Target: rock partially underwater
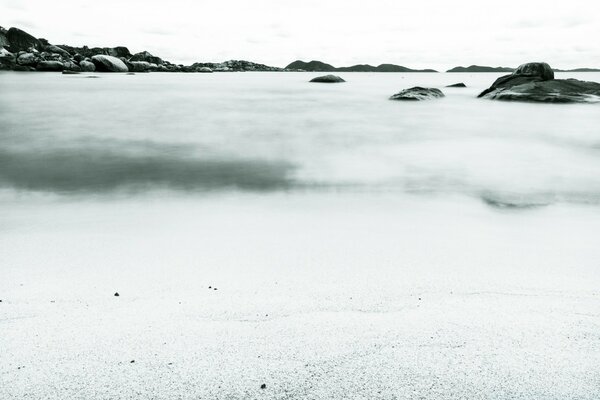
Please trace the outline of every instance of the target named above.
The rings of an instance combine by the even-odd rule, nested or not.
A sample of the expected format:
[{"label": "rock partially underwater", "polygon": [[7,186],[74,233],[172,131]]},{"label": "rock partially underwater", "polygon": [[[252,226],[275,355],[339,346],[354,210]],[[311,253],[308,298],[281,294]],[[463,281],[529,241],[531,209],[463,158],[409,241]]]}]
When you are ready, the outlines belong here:
[{"label": "rock partially underwater", "polygon": [[325,83],[334,83],[345,82],[345,80],[338,76],[334,75],[326,75],[322,76],[316,77],[310,80],[310,82]]},{"label": "rock partially underwater", "polygon": [[491,87],[482,92],[478,97],[497,100],[512,101],[559,103],[577,103],[600,102],[600,83],[583,81],[572,79],[554,79],[554,70],[546,63],[528,63],[520,66],[514,73],[498,78]]},{"label": "rock partially underwater", "polygon": [[416,101],[427,100],[445,97],[442,91],[436,88],[411,87],[413,88],[405,89],[398,93],[391,96],[389,100],[410,101]]}]

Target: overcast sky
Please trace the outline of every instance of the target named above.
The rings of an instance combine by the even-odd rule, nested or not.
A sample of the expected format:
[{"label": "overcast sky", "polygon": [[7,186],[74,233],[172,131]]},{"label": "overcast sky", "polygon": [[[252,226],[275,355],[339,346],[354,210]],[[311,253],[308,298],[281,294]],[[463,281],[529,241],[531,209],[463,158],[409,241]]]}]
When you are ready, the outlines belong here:
[{"label": "overcast sky", "polygon": [[100,1],[74,0],[0,0],[0,25],[5,27],[16,26],[38,37],[44,37],[54,44],[101,46],[125,45],[133,52],[147,50],[172,62],[185,63],[243,59],[282,67],[297,59],[324,61],[340,67],[364,62],[370,64],[391,63],[417,68],[429,67],[442,70],[458,65],[480,64],[498,66],[515,66],[523,62],[542,60],[557,68],[586,67],[600,67],[600,0],[571,0],[563,2],[510,0],[495,2],[480,0],[290,0],[104,0]]}]

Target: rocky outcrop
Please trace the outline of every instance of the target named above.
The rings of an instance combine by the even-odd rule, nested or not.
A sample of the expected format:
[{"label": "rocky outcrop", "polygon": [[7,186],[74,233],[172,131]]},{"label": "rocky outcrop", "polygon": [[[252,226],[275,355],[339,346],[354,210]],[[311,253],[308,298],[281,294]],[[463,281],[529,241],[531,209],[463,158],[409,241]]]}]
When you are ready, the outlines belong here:
[{"label": "rocky outcrop", "polygon": [[32,53],[20,53],[17,58],[17,64],[25,66],[34,66],[38,63],[39,57]]},{"label": "rocky outcrop", "polygon": [[445,97],[442,91],[436,88],[411,87],[411,88],[402,90],[402,91],[390,97],[390,100],[411,101],[417,101],[433,99]]},{"label": "rocky outcrop", "polygon": [[129,72],[129,70],[125,63],[118,58],[112,56],[104,55],[94,55],[92,59],[97,71],[104,72]]},{"label": "rocky outcrop", "polygon": [[600,83],[582,81],[574,79],[554,79],[554,73],[551,67],[546,63],[526,63],[517,68],[514,73],[498,78],[491,87],[482,92],[478,97],[498,100],[513,101],[546,102],[557,103],[600,102]]},{"label": "rocky outcrop", "polygon": [[133,55],[130,59],[130,61],[143,61],[147,62],[151,64],[161,65],[165,62],[159,57],[153,56],[152,54],[146,51],[142,51],[144,52],[137,53]]},{"label": "rocky outcrop", "polygon": [[4,48],[8,49],[10,46],[10,44],[6,35],[7,33],[6,29],[0,26],[0,48]]},{"label": "rocky outcrop", "polygon": [[334,75],[324,75],[326,76],[322,76],[316,77],[310,80],[310,82],[325,83],[332,83],[345,82],[345,80],[338,76]]},{"label": "rocky outcrop", "polygon": [[448,85],[445,87],[452,88],[466,88],[466,86],[465,84],[461,82],[462,83],[457,83],[449,85]]},{"label": "rocky outcrop", "polygon": [[31,49],[34,49],[38,51],[42,51],[42,43],[38,39],[31,35],[17,28],[12,27],[6,32],[6,37],[10,45],[10,51],[12,52],[27,51]]},{"label": "rocky outcrop", "polygon": [[110,48],[104,48],[104,54],[119,58],[124,58],[128,59],[132,57],[132,55],[127,47],[121,46],[116,46],[118,47]]},{"label": "rocky outcrop", "polygon": [[312,72],[325,72],[334,71],[335,67],[329,64],[314,60],[309,62],[305,62],[300,60],[296,60],[285,67],[286,69],[293,70],[300,70]]}]

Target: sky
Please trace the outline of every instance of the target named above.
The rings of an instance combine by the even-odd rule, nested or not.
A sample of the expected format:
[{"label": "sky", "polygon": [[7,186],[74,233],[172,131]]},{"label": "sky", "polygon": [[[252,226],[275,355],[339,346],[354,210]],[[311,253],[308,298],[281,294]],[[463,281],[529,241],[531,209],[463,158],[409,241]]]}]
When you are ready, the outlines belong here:
[{"label": "sky", "polygon": [[0,0],[0,26],[21,28],[37,37],[44,37],[54,44],[97,47],[127,46],[133,53],[146,50],[174,63],[217,62],[233,59],[242,59],[282,67],[297,59],[325,61],[338,67],[364,63],[372,64],[391,63],[414,68],[431,68],[443,70],[459,65],[467,66],[472,64],[513,67],[525,62],[545,61],[555,68],[600,67],[600,0],[571,0],[562,2],[510,0],[495,2],[480,0],[319,0],[128,0],[63,0],[59,2],[44,0]]}]

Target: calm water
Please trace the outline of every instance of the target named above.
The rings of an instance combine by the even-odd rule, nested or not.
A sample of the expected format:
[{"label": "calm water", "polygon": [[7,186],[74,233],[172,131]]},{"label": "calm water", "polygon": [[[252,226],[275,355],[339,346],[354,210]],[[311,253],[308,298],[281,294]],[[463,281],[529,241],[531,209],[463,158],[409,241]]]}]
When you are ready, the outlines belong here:
[{"label": "calm water", "polygon": [[[344,73],[347,83],[336,85],[306,83],[315,73],[166,74],[102,75],[97,80],[80,75],[1,73],[0,78],[0,184],[4,196],[42,194],[63,196],[137,194],[166,190],[181,193],[229,190],[252,191],[307,191],[398,192],[442,195],[457,194],[482,199],[495,206],[527,206],[565,202],[598,204],[600,200],[600,114],[598,105],[554,105],[499,103],[474,98],[499,75],[495,74],[388,74]],[[420,103],[401,103],[386,100],[390,95],[413,85],[441,87],[457,82],[467,83],[468,89],[446,88],[446,99]],[[562,74],[566,77],[600,81],[600,74]]]}]

